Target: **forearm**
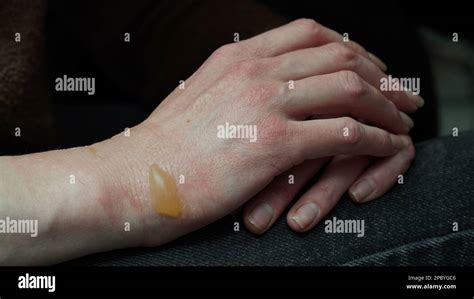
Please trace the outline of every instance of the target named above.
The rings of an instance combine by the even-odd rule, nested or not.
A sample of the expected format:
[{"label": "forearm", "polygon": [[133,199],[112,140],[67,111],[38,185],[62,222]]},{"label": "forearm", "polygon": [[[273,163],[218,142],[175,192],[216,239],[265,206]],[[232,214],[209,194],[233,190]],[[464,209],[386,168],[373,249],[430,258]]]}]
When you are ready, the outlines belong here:
[{"label": "forearm", "polygon": [[[211,222],[213,217],[205,217],[205,207],[197,207],[203,197],[198,191],[200,187],[193,183],[178,185],[176,181],[180,174],[175,169],[186,169],[178,159],[170,159],[179,149],[169,146],[167,139],[144,123],[130,130],[127,135],[121,133],[112,138],[91,146],[13,157],[0,157],[0,219],[25,220],[38,221],[38,234],[35,238],[27,234],[0,233],[0,264],[20,265],[25,264],[51,264],[93,253],[128,247],[145,246],[158,246]],[[185,198],[181,196],[184,190],[189,195]],[[168,196],[174,194],[173,199]]]},{"label": "forearm", "polygon": [[[135,228],[142,227],[133,221],[138,221],[137,210],[129,207],[129,200],[120,200],[122,189],[117,187],[112,159],[102,159],[96,151],[106,151],[107,145],[97,143],[96,147],[83,147],[22,156],[0,158],[0,219],[6,223],[7,216],[10,221],[24,220],[37,221],[37,236],[33,237],[31,233],[15,233],[5,227],[0,236],[0,263],[5,265],[38,264],[49,264],[96,252],[137,245],[141,242],[141,232]],[[126,222],[130,223],[131,230],[126,229]]]}]

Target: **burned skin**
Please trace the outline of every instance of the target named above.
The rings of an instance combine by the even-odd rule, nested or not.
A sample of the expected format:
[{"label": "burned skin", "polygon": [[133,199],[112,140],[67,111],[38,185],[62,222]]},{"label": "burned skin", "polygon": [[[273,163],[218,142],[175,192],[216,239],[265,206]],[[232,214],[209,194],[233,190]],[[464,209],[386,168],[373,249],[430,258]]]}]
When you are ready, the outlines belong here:
[{"label": "burned skin", "polygon": [[[177,217],[181,215],[182,211],[182,203],[177,188],[176,182],[167,172],[163,170],[156,164],[152,164],[149,169],[149,187],[150,197],[154,211],[158,214],[173,217]],[[92,146],[86,146],[85,148],[87,151],[95,156],[99,156],[96,148]]]}]

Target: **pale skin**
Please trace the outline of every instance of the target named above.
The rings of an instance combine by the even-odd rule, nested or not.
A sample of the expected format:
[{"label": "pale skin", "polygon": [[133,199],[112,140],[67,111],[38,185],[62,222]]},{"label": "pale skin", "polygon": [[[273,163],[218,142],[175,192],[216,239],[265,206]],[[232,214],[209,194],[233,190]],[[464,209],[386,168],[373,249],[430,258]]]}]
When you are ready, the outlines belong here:
[{"label": "pale skin", "polygon": [[[146,120],[131,130],[91,146],[20,156],[0,157],[0,216],[20,219],[39,219],[39,237],[15,234],[0,234],[0,264],[5,265],[35,265],[52,264],[92,253],[121,248],[141,246],[158,246],[204,226],[244,206],[244,224],[253,233],[262,233],[269,229],[305,183],[327,164],[322,176],[310,190],[294,203],[287,216],[288,226],[299,232],[310,230],[331,210],[344,193],[348,192],[351,198],[358,202],[370,201],[384,194],[408,168],[414,156],[414,148],[407,134],[413,125],[407,114],[422,106],[424,100],[408,92],[380,92],[378,83],[386,68],[380,60],[355,43],[343,43],[339,34],[310,20],[299,20],[244,41],[219,48],[185,83],[185,87],[170,94]],[[151,196],[149,179],[150,165],[156,165],[176,180],[182,209],[177,217],[157,213]],[[218,139],[216,127],[225,123],[257,125],[258,141],[252,144],[247,139]],[[368,182],[365,194],[357,187],[360,182]],[[294,175],[294,184],[288,184],[288,175]],[[183,184],[177,183],[181,174],[186,179]],[[294,90],[287,87],[290,80],[294,81]],[[71,174],[75,176],[75,184],[70,183]],[[123,230],[127,222],[131,231]]]}]

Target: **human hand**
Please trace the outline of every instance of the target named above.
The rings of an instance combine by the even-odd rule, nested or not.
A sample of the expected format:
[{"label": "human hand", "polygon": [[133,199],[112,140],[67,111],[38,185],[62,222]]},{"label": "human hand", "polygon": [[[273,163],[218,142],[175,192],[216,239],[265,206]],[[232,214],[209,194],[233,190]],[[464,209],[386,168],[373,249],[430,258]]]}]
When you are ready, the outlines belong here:
[{"label": "human hand", "polygon": [[[367,156],[338,156],[331,158],[308,160],[277,177],[269,185],[246,204],[244,211],[244,223],[249,230],[258,234],[264,233],[275,222],[306,183],[327,165],[320,178],[293,206],[288,213],[287,218],[288,224],[293,230],[303,232],[311,229],[330,212],[345,192],[349,190],[349,197],[356,202],[366,202],[374,199],[386,193],[395,183],[398,177],[406,171],[415,155],[415,151],[411,139],[407,137],[409,145],[393,156],[379,159]],[[402,91],[389,92],[380,90],[380,79],[385,77],[386,66],[372,54],[368,53],[359,44],[346,43],[342,44],[331,44],[315,49],[305,49],[308,64],[314,64],[319,72],[323,73],[335,70],[344,70],[356,72],[387,98],[397,106],[405,123],[409,128],[413,127],[413,121],[404,113],[410,113],[423,106],[424,102],[421,97]],[[332,32],[335,39],[342,40],[342,36]],[[374,102],[374,106],[365,108],[374,113],[376,108]],[[316,61],[309,59],[310,54],[316,57]],[[374,63],[361,63],[367,59]],[[374,165],[367,169],[370,163]],[[300,73],[295,72],[296,77]]]},{"label": "human hand", "polygon": [[[114,148],[127,148],[127,156],[132,157],[133,183],[129,181],[117,185],[131,186],[133,194],[139,194],[138,199],[144,206],[141,210],[146,220],[145,244],[152,245],[160,244],[211,222],[227,214],[243,204],[270,183],[274,178],[304,161],[313,160],[315,164],[321,164],[321,159],[339,155],[390,157],[409,147],[409,138],[388,133],[406,134],[411,126],[410,119],[401,111],[416,111],[418,98],[407,93],[381,92],[374,86],[385,74],[379,69],[384,67],[357,44],[341,45],[338,34],[309,20],[300,20],[250,39],[218,49],[184,84],[184,89],[177,88],[155,111],[146,121],[132,130],[131,137],[115,139]],[[177,182],[181,176],[186,183],[176,185],[183,207],[179,217],[158,217],[151,206],[152,200],[149,189],[149,172],[151,164],[155,164]],[[256,126],[258,132],[256,143],[246,139],[219,139],[217,135],[218,127],[227,124]],[[362,119],[373,126],[359,122],[354,119]],[[351,181],[355,172],[344,181]],[[123,174],[124,180],[131,176]]]}]

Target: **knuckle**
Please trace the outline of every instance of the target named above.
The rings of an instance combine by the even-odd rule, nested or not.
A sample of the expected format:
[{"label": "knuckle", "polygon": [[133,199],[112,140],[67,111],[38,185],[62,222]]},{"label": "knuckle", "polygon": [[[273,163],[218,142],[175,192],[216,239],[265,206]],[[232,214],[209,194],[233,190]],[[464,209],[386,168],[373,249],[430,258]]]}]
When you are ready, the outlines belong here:
[{"label": "knuckle", "polygon": [[340,74],[340,81],[341,86],[348,96],[352,98],[359,98],[363,96],[367,93],[368,89],[367,85],[364,81],[357,73],[350,71],[341,71]]},{"label": "knuckle", "polygon": [[379,141],[379,143],[382,149],[383,148],[391,149],[394,147],[390,133],[386,132],[387,131],[383,131],[378,135]]},{"label": "knuckle", "polygon": [[308,18],[301,18],[295,21],[295,22],[301,26],[309,30],[313,29],[319,25],[314,19]]},{"label": "knuckle", "polygon": [[332,50],[336,56],[339,61],[343,64],[345,68],[350,69],[355,69],[356,66],[359,61],[359,55],[352,49],[340,42],[335,42],[330,45]]},{"label": "knuckle", "polygon": [[269,103],[274,102],[275,99],[279,97],[279,95],[281,88],[275,84],[271,82],[262,82],[264,83],[254,84],[248,87],[242,94],[242,100],[250,107],[264,103]]},{"label": "knuckle", "polygon": [[342,136],[343,143],[350,145],[356,145],[362,140],[363,134],[362,128],[358,122],[353,119],[349,117],[344,117],[339,119],[337,127],[338,127],[338,132],[339,136]]},{"label": "knuckle", "polygon": [[350,41],[349,43],[352,48],[357,52],[362,53],[360,54],[368,56],[368,53],[365,48],[358,43],[353,41]]},{"label": "knuckle", "polygon": [[233,43],[235,44],[226,44],[222,46],[217,49],[212,53],[211,57],[213,60],[217,60],[228,59],[237,55],[239,52],[237,43]]},{"label": "knuckle", "polygon": [[313,19],[305,18],[301,18],[303,19],[299,19],[296,21],[303,30],[303,31],[309,35],[314,36],[318,35],[320,31],[321,27],[321,25],[314,20]]},{"label": "knuckle", "polygon": [[275,57],[267,58],[264,59],[269,67],[269,68],[272,73],[272,74],[276,75],[280,74],[284,72],[284,70],[289,69],[291,66],[292,60],[287,54],[283,54]]},{"label": "knuckle", "polygon": [[295,57],[293,53],[285,53],[287,54],[280,55],[275,57],[265,58],[265,65],[268,76],[279,80],[288,83],[289,79],[293,80],[294,82],[298,81],[292,76],[288,76],[288,70],[291,70],[295,68]]},{"label": "knuckle", "polygon": [[275,138],[269,145],[273,148],[272,152],[275,153],[275,148],[278,148],[281,153],[280,167],[287,166],[287,165],[294,166],[301,164],[303,162],[306,152],[304,144],[306,144],[307,132],[297,126],[291,126],[285,121],[272,122],[277,125],[275,126],[274,124],[271,135]]},{"label": "knuckle", "polygon": [[229,66],[229,73],[233,76],[235,76],[239,78],[245,77],[246,78],[253,78],[263,73],[264,71],[264,65],[257,59],[252,59],[250,60],[246,60],[235,63]]},{"label": "knuckle", "polygon": [[[262,141],[262,145],[269,149],[270,149],[274,146],[282,146],[287,144],[286,139],[288,132],[288,125],[286,121],[282,118],[278,116],[272,115],[268,115],[268,116],[258,121],[257,122],[257,126],[262,129],[257,133],[259,134],[258,138]],[[280,151],[273,151],[274,155]]]},{"label": "knuckle", "polygon": [[[334,189],[328,182],[319,182],[316,187],[316,191],[318,195],[321,199],[323,199],[321,202],[327,203],[332,201],[334,197],[335,194]],[[320,205],[320,208],[324,208],[324,205],[323,207],[321,203]]]}]

